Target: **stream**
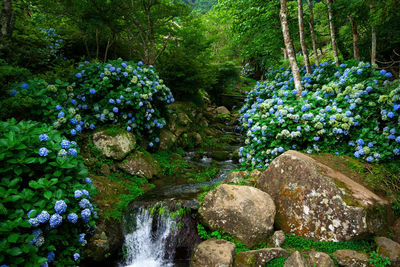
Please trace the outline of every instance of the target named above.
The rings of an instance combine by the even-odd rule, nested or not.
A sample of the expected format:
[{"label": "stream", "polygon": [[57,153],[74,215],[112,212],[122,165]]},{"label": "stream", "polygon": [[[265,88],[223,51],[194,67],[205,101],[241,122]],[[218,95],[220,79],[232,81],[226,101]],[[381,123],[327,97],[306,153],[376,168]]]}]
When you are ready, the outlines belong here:
[{"label": "stream", "polygon": [[[157,187],[147,192],[134,203],[134,206],[124,218],[125,238],[124,248],[125,260],[121,260],[118,267],[184,267],[189,265],[191,251],[181,243],[187,243],[191,246],[200,241],[197,235],[196,226],[198,222],[188,217],[185,222],[183,229],[176,230],[175,222],[171,219],[167,213],[162,214],[150,212],[151,207],[156,203],[161,201],[171,206],[183,203],[184,207],[192,208],[198,206],[197,195],[205,190],[205,187],[212,186],[224,180],[232,169],[238,168],[238,164],[236,160],[232,159],[232,154],[240,145],[241,139],[240,135],[233,126],[227,125],[224,130],[224,134],[231,135],[235,137],[236,142],[225,147],[224,154],[227,158],[218,160],[213,163],[213,151],[193,151],[185,152],[184,159],[186,162],[194,164],[199,167],[205,168],[214,164],[220,169],[220,172],[208,181],[176,184],[165,184]],[[181,180],[176,178],[174,181]]]}]

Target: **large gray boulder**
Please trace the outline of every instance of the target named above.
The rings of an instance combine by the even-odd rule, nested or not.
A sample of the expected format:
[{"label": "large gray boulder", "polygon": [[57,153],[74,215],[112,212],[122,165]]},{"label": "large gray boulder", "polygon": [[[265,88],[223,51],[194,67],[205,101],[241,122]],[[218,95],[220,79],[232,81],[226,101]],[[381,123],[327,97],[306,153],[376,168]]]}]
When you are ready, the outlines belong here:
[{"label": "large gray boulder", "polygon": [[121,160],[133,150],[135,146],[136,142],[135,136],[129,132],[125,132],[114,135],[107,134],[107,131],[101,131],[94,134],[92,139],[94,146],[102,152],[103,156],[115,159],[116,160]]},{"label": "large gray boulder", "polygon": [[269,167],[260,177],[257,182],[256,187],[271,195],[277,207],[277,215],[275,219],[277,226],[284,231],[316,240],[335,241],[341,241],[350,240],[363,235],[378,233],[387,226],[384,211],[388,202],[353,180],[304,154],[294,151],[287,151],[272,161]]},{"label": "large gray boulder", "polygon": [[281,257],[288,257],[289,253],[283,249],[281,248],[265,248],[263,249],[246,251],[244,252],[240,252],[235,256],[235,260],[234,267],[255,267],[264,266],[270,261],[276,258]]},{"label": "large gray boulder", "polygon": [[118,165],[120,169],[129,174],[150,179],[158,175],[159,165],[158,163],[151,154],[137,151],[128,157]]},{"label": "large gray boulder", "polygon": [[233,266],[235,248],[236,248],[235,244],[225,240],[219,239],[209,239],[199,244],[194,248],[190,263],[190,267],[229,267]]},{"label": "large gray boulder", "polygon": [[199,211],[203,222],[213,230],[221,230],[235,237],[249,247],[255,246],[260,242],[265,240],[271,233],[273,228],[275,213],[275,205],[270,196],[266,193],[253,187],[223,184],[211,191],[205,196]]}]

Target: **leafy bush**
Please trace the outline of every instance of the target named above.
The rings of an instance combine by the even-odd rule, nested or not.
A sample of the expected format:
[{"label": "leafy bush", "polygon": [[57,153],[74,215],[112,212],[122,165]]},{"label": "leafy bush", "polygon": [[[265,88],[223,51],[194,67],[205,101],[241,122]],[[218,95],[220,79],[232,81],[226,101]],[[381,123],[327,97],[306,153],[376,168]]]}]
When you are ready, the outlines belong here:
[{"label": "leafy bush", "polygon": [[79,262],[80,249],[86,242],[84,237],[94,229],[95,223],[93,219],[97,218],[96,207],[90,203],[91,196],[95,191],[95,187],[87,177],[87,170],[83,164],[78,158],[79,149],[75,142],[64,139],[59,132],[47,125],[29,121],[17,123],[15,119],[0,123],[0,159],[3,166],[0,170],[1,181],[0,186],[0,230],[0,262],[12,266],[46,266],[50,262],[62,266],[71,266]]},{"label": "leafy bush", "polygon": [[385,79],[393,75],[384,71],[379,72],[371,69],[369,64],[360,62],[356,67],[344,64],[338,67],[328,61],[315,68],[311,75],[303,75],[302,81],[303,87],[302,98],[297,98],[290,71],[283,69],[266,73],[266,82],[258,83],[253,90],[249,92],[245,104],[240,111],[241,115],[240,122],[247,135],[245,142],[246,146],[240,149],[241,162],[243,166],[260,168],[268,166],[272,159],[287,150],[294,149],[309,153],[323,151],[339,154],[353,155],[369,162],[375,162],[400,156],[400,87],[394,82],[390,82]]},{"label": "leafy bush", "polygon": [[78,71],[75,75],[74,82],[70,83],[58,80],[53,84],[48,84],[43,80],[35,79],[23,84],[21,89],[10,92],[15,96],[11,103],[29,103],[24,111],[29,111],[27,115],[36,120],[46,122],[52,122],[54,127],[63,131],[73,137],[85,129],[94,129],[98,123],[120,123],[129,131],[133,131],[138,136],[145,136],[150,140],[149,147],[153,146],[160,140],[157,136],[159,129],[163,128],[166,123],[165,114],[167,114],[167,104],[175,101],[170,91],[156,73],[152,66],[143,66],[142,61],[137,64],[120,60],[104,63],[92,63],[86,62],[78,67]]}]

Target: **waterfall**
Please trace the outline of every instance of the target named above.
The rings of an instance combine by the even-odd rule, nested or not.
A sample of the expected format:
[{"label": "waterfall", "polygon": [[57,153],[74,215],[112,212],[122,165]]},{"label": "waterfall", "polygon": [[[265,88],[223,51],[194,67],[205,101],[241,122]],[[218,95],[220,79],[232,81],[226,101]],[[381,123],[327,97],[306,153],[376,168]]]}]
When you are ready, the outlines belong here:
[{"label": "waterfall", "polygon": [[125,247],[127,253],[125,263],[120,266],[133,267],[172,267],[173,255],[169,254],[169,256],[166,248],[171,246],[169,237],[174,227],[174,221],[169,217],[167,213],[161,214],[156,213],[152,214],[148,209],[140,208],[136,214],[136,222],[133,231],[126,234],[124,247]]}]

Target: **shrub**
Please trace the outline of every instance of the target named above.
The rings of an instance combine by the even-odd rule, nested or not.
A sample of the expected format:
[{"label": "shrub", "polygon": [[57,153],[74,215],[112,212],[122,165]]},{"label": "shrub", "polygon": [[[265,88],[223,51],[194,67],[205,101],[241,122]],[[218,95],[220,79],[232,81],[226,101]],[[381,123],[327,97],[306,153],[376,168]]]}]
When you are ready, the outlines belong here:
[{"label": "shrub", "polygon": [[166,124],[167,104],[175,101],[170,91],[163,83],[152,66],[143,66],[142,61],[137,64],[120,60],[103,63],[92,63],[86,62],[79,66],[72,83],[65,82],[58,80],[53,84],[47,84],[44,80],[36,79],[24,84],[20,90],[11,92],[15,97],[11,103],[30,103],[24,111],[29,111],[29,115],[39,121],[52,122],[55,129],[59,129],[70,136],[74,136],[86,129],[94,129],[98,124],[107,123],[120,123],[128,131],[133,131],[138,137],[145,136],[150,140],[149,147],[154,146],[160,140],[157,136],[160,129]]},{"label": "shrub", "polygon": [[302,81],[303,87],[302,98],[297,98],[289,68],[267,73],[265,82],[259,83],[248,94],[245,105],[241,108],[241,125],[247,136],[244,147],[240,148],[241,162],[243,166],[260,168],[268,166],[272,159],[287,150],[294,149],[309,153],[322,151],[350,155],[371,162],[380,161],[397,157],[400,153],[400,87],[394,82],[385,80],[392,75],[384,71],[379,72],[371,69],[368,63],[360,63],[354,66],[343,64],[338,68],[328,61],[315,68],[311,75],[303,75]]},{"label": "shrub", "polygon": [[323,151],[351,155],[369,162],[374,162],[397,157],[400,153],[400,89],[394,82],[390,83],[386,78],[391,77],[391,73],[373,71],[369,65],[361,62],[356,66],[347,67],[344,63],[338,68],[331,63],[327,62],[316,68],[311,75],[304,75],[302,80],[303,86],[302,98],[297,98],[290,71],[283,69],[269,72],[266,76],[267,80],[262,83],[258,83],[248,95],[245,105],[241,109],[241,125],[246,132],[245,147],[240,148],[241,162],[244,166],[265,167],[278,155],[290,149],[295,149],[309,153]]},{"label": "shrub", "polygon": [[0,123],[0,158],[2,167],[0,171],[1,180],[0,187],[0,220],[0,262],[12,266],[45,266],[52,261],[55,265],[68,266],[78,264],[80,249],[86,242],[84,237],[94,229],[97,216],[96,207],[89,202],[96,188],[87,177],[87,170],[82,162],[78,161],[79,149],[75,142],[67,140],[61,136],[60,132],[47,125],[29,121],[24,121],[17,123],[15,119]]}]

